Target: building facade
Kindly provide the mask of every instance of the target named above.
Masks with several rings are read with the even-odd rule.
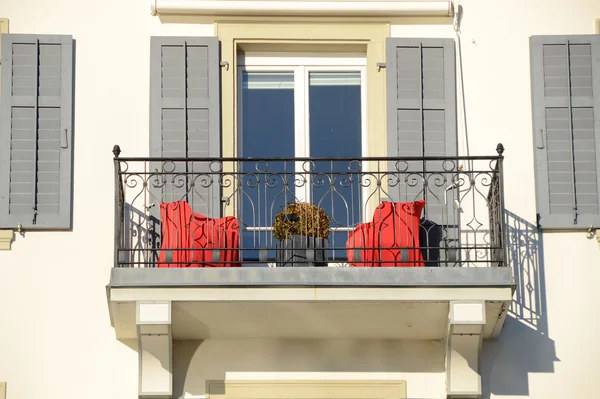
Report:
[[[591,0],[559,1],[290,1],[170,0],[101,2],[6,0],[0,5],[1,58],[0,115],[0,382],[0,397],[12,398],[269,398],[593,398],[597,396],[593,375],[596,358],[594,309],[600,257],[600,174],[597,158],[600,135],[600,3]],[[326,214],[327,228],[303,225],[317,210],[282,211],[288,204],[303,202],[318,206]],[[300,231],[290,233],[289,226],[300,220]]]

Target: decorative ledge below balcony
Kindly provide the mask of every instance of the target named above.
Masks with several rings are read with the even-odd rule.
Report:
[[[495,337],[500,334],[513,293],[514,285],[510,268],[498,267],[468,268],[421,267],[417,268],[347,268],[324,267],[263,268],[242,267],[233,268],[113,268],[107,290],[111,321],[119,340],[137,339],[140,369],[139,376],[140,386],[162,375],[164,383],[149,395],[139,388],[141,397],[172,398],[172,340],[239,339],[267,338],[282,339],[416,340],[439,340],[445,342],[447,398],[481,397],[481,379],[478,368],[482,340]]]

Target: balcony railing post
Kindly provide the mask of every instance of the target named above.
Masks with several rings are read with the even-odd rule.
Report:
[[[506,223],[504,203],[504,185],[503,162],[504,158],[503,154],[505,149],[502,143],[499,143],[496,148],[496,150],[499,156],[498,162],[499,196],[499,201],[500,225],[502,230],[500,235],[501,241],[502,266],[507,266],[507,258],[508,236],[506,227]]]
[[[113,158],[114,166],[114,175],[115,189],[114,193],[115,203],[115,216],[114,220],[115,226],[114,251],[114,267],[119,267],[119,253],[122,243],[122,228],[124,220],[123,208],[124,202],[124,198],[123,187],[120,174],[121,170],[119,156],[121,152],[119,145],[115,145],[113,148],[114,160]]]

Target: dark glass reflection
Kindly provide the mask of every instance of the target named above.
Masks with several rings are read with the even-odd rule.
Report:
[[[242,95],[240,152],[242,157],[280,157],[291,158],[295,157],[294,138],[294,79],[293,72],[242,72]],[[242,248],[273,248],[279,240],[274,239],[271,231],[264,229],[272,227],[275,215],[289,202],[294,202],[294,186],[289,182],[293,179],[294,163],[286,162],[270,162],[266,165],[254,161],[241,164],[242,171],[249,174],[244,177],[241,202]],[[259,260],[259,250],[244,250],[242,256],[244,260]],[[274,259],[276,253],[272,250],[268,250],[268,259]],[[258,165],[261,170],[255,170]],[[262,228],[259,232],[255,228]]]
[[[360,72],[310,72],[309,77],[309,101],[310,157],[334,157],[357,158],[361,156],[361,97]],[[361,199],[359,176],[356,172],[361,169],[357,164],[346,161],[321,161],[316,163],[316,174],[312,176],[315,182],[312,195],[313,202],[323,208],[331,218],[331,227],[353,227],[360,223]],[[334,260],[346,260],[345,246],[348,235],[347,231],[330,232],[329,245],[333,249],[329,251],[329,259]]]

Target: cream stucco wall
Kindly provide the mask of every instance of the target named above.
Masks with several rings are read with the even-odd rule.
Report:
[[[182,395],[201,395],[206,393],[205,381],[229,379],[234,380],[288,380],[292,379],[347,380],[404,380],[408,382],[407,388],[408,398],[437,398],[442,396],[445,391],[444,354],[442,343],[437,341],[389,341],[379,342],[340,340],[334,341],[294,340],[257,340],[215,340],[179,342],[174,348],[174,372],[175,397]]]
[[[150,15],[146,0],[89,2],[73,0],[3,0],[0,5],[0,17],[9,17],[11,33],[67,33],[76,39],[74,219],[73,232],[30,232],[16,238],[11,251],[0,252],[0,381],[8,381],[8,399],[40,398],[59,399],[133,398],[137,396],[137,356],[134,342],[118,342],[110,325],[105,288],[112,263],[113,196],[112,145],[120,144],[124,155],[147,155],[148,149],[149,36],[156,35],[212,35],[215,27],[188,18],[186,23],[164,23]],[[471,154],[491,154],[498,141],[506,146],[506,204],[509,211],[511,231],[520,238],[510,244],[518,285],[513,311],[499,340],[484,346],[482,365],[484,398],[597,398],[595,372],[600,350],[594,343],[600,323],[595,316],[600,295],[600,248],[595,240],[588,240],[583,232],[538,234],[534,231],[535,213],[533,173],[528,37],[533,34],[594,34],[594,20],[600,17],[600,3],[596,0],[504,0],[463,0],[462,43],[469,147]],[[440,342],[344,342],[210,341],[175,343],[175,393],[202,394],[204,378],[252,378],[253,373],[281,370],[301,378],[312,370],[334,374],[320,374],[318,378],[406,378],[409,397],[441,398],[445,390]],[[452,26],[425,20],[396,21],[390,30],[393,36],[424,37],[454,37]],[[467,150],[463,120],[459,124],[461,153]]]

